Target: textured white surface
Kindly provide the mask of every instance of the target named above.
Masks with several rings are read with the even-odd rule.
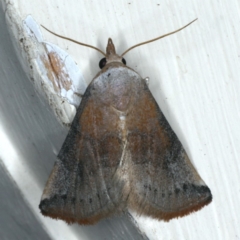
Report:
[[[240,18],[240,4],[238,0],[232,1],[223,0],[183,1],[110,1],[65,1],[61,0],[51,1],[25,1],[20,0],[11,2],[17,10],[22,20],[30,13],[37,22],[62,35],[105,49],[108,37],[112,37],[116,48],[119,53],[136,43],[156,37],[179,28],[197,17],[198,21],[183,31],[154,43],[134,49],[125,56],[128,65],[138,72],[143,77],[151,77],[149,86],[170,124],[176,132],[201,176],[213,193],[213,202],[202,210],[184,218],[173,220],[168,223],[155,221],[151,219],[137,218],[138,226],[151,239],[240,239],[240,230],[238,226],[240,221],[240,179],[239,151],[240,135],[240,79],[240,32],[239,28]],[[83,73],[85,79],[89,83],[98,71],[98,63],[102,56],[94,50],[79,46],[56,37],[42,30],[44,34],[44,40],[51,42],[66,50],[75,60]],[[41,219],[46,228],[51,220]],[[26,195],[26,199],[30,201],[34,210],[34,201]],[[47,230],[53,234],[52,228]]]
[[[73,93],[84,93],[86,86],[80,70],[72,58],[67,53],[57,46],[48,42],[44,42],[40,27],[35,21],[31,15],[29,15],[23,20],[24,27],[27,32],[26,38],[32,38],[35,46],[29,46],[36,49],[33,49],[38,52],[33,55],[38,55],[38,57],[34,56],[36,59],[36,67],[40,69],[41,79],[42,81],[45,80],[45,84],[48,85],[52,92],[54,92],[53,85],[57,88],[56,94],[59,94],[63,99],[67,99],[70,104],[78,107],[80,102],[80,97]],[[45,68],[44,64],[43,59],[42,49],[36,48],[36,45],[43,45],[44,51],[44,56],[47,53],[53,57],[55,61],[53,63],[59,72],[57,77],[54,78],[54,83],[49,80],[47,75],[49,74]],[[68,89],[64,86],[67,85]]]
[[[23,20],[23,27],[19,22],[19,17],[14,8],[8,8],[7,16],[10,16],[8,23],[11,31],[13,31],[16,39],[15,45],[21,52],[24,57],[27,61],[24,67],[31,79],[34,83],[36,88],[48,101],[61,123],[70,124],[76,112],[76,107],[78,107],[81,99],[81,94],[85,93],[86,85],[85,81],[83,78],[81,71],[69,54],[54,44],[44,41],[41,31],[40,26],[30,14]]]

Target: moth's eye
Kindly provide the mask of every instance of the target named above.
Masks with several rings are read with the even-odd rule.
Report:
[[[125,65],[126,65],[126,61],[123,57],[122,59],[122,63]]]
[[[99,66],[101,70],[104,66],[105,66],[107,61],[106,62],[106,58],[102,58],[99,63]]]

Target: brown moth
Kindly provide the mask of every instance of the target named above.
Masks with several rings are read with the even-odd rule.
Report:
[[[181,143],[167,121],[151,93],[145,80],[136,72],[124,64],[123,55],[129,50],[146,42],[134,46],[120,56],[116,54],[114,44],[109,37],[106,54],[96,48],[82,43],[78,43],[96,49],[106,56],[100,62],[101,70],[92,81],[85,92],[72,124],[44,190],[39,207],[43,215],[58,219],[62,219],[68,223],[93,224],[104,218],[121,213],[130,209],[141,215],[149,216],[159,220],[168,221],[173,218],[183,216],[200,209],[211,202],[212,198],[211,192],[191,163]],[[153,41],[182,30],[194,21],[180,29],[147,42]],[[71,41],[75,40],[62,37]]]

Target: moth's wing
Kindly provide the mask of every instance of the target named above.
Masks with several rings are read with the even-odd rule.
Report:
[[[130,208],[134,209],[137,213],[150,216],[167,221],[172,218],[186,215],[201,208],[211,202],[212,198],[211,192],[194,168],[180,142],[167,121],[145,83],[145,87],[138,95],[139,97],[127,118],[128,140],[128,148],[131,164],[131,169],[129,173],[131,185],[131,193],[128,200]]]
[[[50,217],[64,220],[69,223],[77,222],[80,224],[92,224],[103,218],[113,214],[121,208],[121,203],[123,203],[122,194],[123,182],[119,179],[115,177],[118,167],[122,152],[122,141],[115,125],[117,121],[115,120],[116,114],[112,113],[109,106],[100,104],[100,100],[92,96],[93,88],[91,84],[86,91],[66,139],[59,154],[42,196],[41,202],[39,206],[43,215],[50,216]]]

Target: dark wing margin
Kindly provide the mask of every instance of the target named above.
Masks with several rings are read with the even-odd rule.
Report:
[[[128,206],[140,215],[144,215],[151,216],[156,219],[168,221],[173,218],[183,216],[200,209],[211,202],[212,198],[211,192],[199,175],[190,161],[181,143],[171,128],[148,88],[145,85],[145,89],[140,93],[137,101],[127,119],[128,135],[128,151],[130,152],[131,170],[131,193],[128,200]]]
[[[41,201],[39,206],[43,215],[49,216],[53,218],[64,220],[69,223],[89,224],[93,224],[103,218],[108,217],[121,210],[121,207],[124,202],[122,191],[124,184],[119,178],[114,177],[117,170],[122,153],[123,144],[115,125],[115,114],[111,114],[111,109],[107,106],[103,106],[91,96],[90,92],[91,84],[85,93],[81,104],[73,121],[71,128],[58,156],[57,160],[44,190]]]

